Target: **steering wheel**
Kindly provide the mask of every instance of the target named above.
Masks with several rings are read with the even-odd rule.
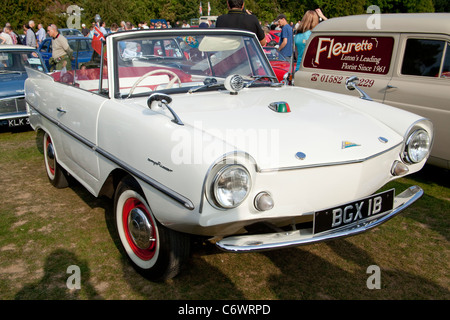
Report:
[[[177,80],[180,87],[181,85],[181,80],[177,74],[169,70],[165,69],[156,69],[158,70],[153,70],[143,75],[134,83],[129,92],[128,96],[132,96],[131,95],[139,84],[141,82],[146,78],[152,75],[160,73],[165,73],[174,77],[168,82],[166,89],[170,89]]]

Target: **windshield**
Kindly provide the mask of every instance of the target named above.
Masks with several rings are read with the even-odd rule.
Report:
[[[41,60],[39,56],[36,52],[30,51],[0,51],[0,73],[19,73],[26,72],[25,67],[29,67],[41,71],[45,71]]]
[[[270,61],[289,61],[289,59],[287,58],[274,47],[264,47],[263,49],[269,60]]]
[[[184,35],[169,33],[160,36],[153,33],[151,37],[149,35],[116,42],[118,70],[118,85],[119,95],[123,97],[157,91],[173,90],[183,92],[195,92],[199,90],[199,86],[206,88],[218,88],[229,75],[239,75],[254,83],[269,84],[275,81],[273,72],[264,55],[253,37],[240,35],[202,34]]]

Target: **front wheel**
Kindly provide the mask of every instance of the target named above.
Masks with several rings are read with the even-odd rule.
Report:
[[[189,236],[169,229],[161,225],[154,217],[147,203],[139,186],[135,180],[130,177],[126,177],[119,184],[116,190],[114,204],[115,220],[118,234],[122,245],[128,257],[137,271],[148,279],[159,281],[163,281],[175,277],[179,272],[182,264],[189,254],[190,241]]]

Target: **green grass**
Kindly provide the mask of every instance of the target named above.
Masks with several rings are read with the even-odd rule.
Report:
[[[0,132],[0,271],[0,300],[31,299],[68,300],[73,299],[89,300],[96,299],[143,300],[202,299],[239,300],[267,299],[276,300],[343,299],[355,300],[364,299],[450,299],[449,257],[450,181],[448,171],[426,166],[420,173],[390,183],[386,188],[395,187],[399,192],[414,183],[425,189],[425,196],[400,215],[374,230],[354,237],[308,246],[258,253],[234,254],[221,252],[209,243],[195,243],[190,261],[179,276],[165,283],[153,283],[138,275],[124,257],[112,231],[110,216],[113,204],[106,198],[97,199],[76,183],[65,189],[55,189],[48,183],[43,164],[43,156],[36,144],[36,134],[31,131],[12,133]],[[381,270],[381,290],[369,290],[366,285],[369,265],[378,265]],[[69,290],[65,284],[68,278],[67,267],[77,265],[81,270],[81,290]]]

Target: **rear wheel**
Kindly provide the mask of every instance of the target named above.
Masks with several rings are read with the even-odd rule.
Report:
[[[57,188],[64,188],[68,186],[68,182],[65,171],[59,165],[56,158],[56,154],[53,142],[49,134],[45,132],[43,140],[44,157],[45,165],[46,170],[49,181]]]
[[[137,271],[144,276],[152,280],[161,281],[175,277],[179,272],[183,262],[185,261],[189,254],[190,241],[189,236],[169,229],[161,225],[154,217],[147,203],[139,186],[135,180],[130,177],[126,177],[119,184],[116,191],[114,203],[115,220],[118,234],[122,245],[128,257]]]

